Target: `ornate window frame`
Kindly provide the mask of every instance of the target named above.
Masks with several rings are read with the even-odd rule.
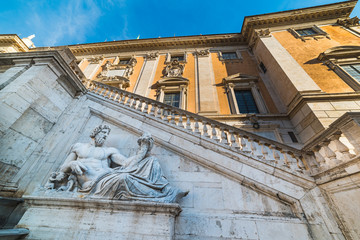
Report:
[[[130,82],[129,78],[133,73],[134,68],[137,63],[137,59],[134,56],[125,58],[129,60],[127,64],[124,64],[120,63],[120,59],[125,57],[116,57],[112,63],[108,59],[102,67],[102,71],[97,75],[97,80],[109,85],[120,88],[121,89],[125,89],[130,86]],[[112,70],[122,70],[125,72],[121,75],[118,75],[108,76],[108,73]]]
[[[255,101],[255,102],[260,114],[263,114],[268,112],[267,108],[265,104],[257,86],[257,84],[259,77],[247,75],[245,74],[238,73],[227,77],[223,79],[223,84],[228,96],[229,103],[232,114],[246,114],[244,113],[240,113],[237,103],[235,95],[235,90],[251,90],[251,92]]]
[[[331,39],[329,34],[327,33],[319,27],[315,25],[311,25],[313,26],[304,26],[292,28],[289,28],[288,31],[295,37],[302,40],[303,41],[314,39],[317,40],[323,38]],[[304,36],[301,36],[297,31],[297,30],[301,30],[303,29],[312,29],[316,34]]]
[[[185,78],[181,77],[168,77],[161,79],[155,84],[154,84],[153,88],[157,89],[156,98],[157,96],[157,101],[163,102],[165,93],[180,93],[180,95],[179,108],[182,109],[186,110],[187,106],[187,89],[189,82],[189,80]]]
[[[360,46],[338,46],[329,49],[322,53],[318,56],[318,60],[323,62],[331,69],[336,73],[352,88],[356,91],[360,91],[360,82],[355,79],[348,73],[342,68],[342,65],[356,64],[360,64]]]
[[[220,61],[225,62],[230,62],[234,61],[243,60],[243,58],[241,54],[241,52],[238,48],[237,50],[224,50],[218,51],[218,57]],[[233,59],[224,59],[223,57],[223,53],[234,53],[232,52],[236,53],[237,58]]]
[[[171,53],[167,53],[166,56],[165,60],[165,64],[168,64],[172,62],[172,57],[177,56],[183,56],[184,61],[183,59],[183,61],[178,61],[181,63],[187,63],[187,53],[185,52],[175,52]]]

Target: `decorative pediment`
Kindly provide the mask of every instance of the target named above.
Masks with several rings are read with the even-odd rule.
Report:
[[[339,46],[331,48],[330,48],[319,55],[318,58],[321,61],[333,59],[354,58],[358,58],[360,55],[360,46]]]
[[[227,77],[223,79],[223,85],[226,85],[230,83],[249,83],[258,81],[258,77],[244,74],[238,73]]]
[[[117,56],[113,64],[109,61],[105,61],[107,62],[102,66],[102,70],[97,76],[98,80],[105,83],[119,84],[124,88],[128,87],[130,85],[129,82],[129,78],[133,73],[133,69],[137,62],[137,60],[133,57],[128,61],[125,64],[122,60],[121,62]]]
[[[157,82],[154,86],[156,88],[163,86],[179,86],[183,85],[187,86],[189,84],[189,80],[185,78],[181,77],[167,77],[162,79],[158,81]]]
[[[177,60],[174,60],[167,64],[164,70],[163,71],[164,77],[181,77],[183,73],[184,68],[185,66]]]

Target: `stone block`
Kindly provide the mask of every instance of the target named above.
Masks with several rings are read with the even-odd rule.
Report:
[[[327,110],[335,110],[334,106],[329,102],[314,102],[312,103],[308,103],[308,105],[313,111],[316,110],[320,110],[324,111]]]
[[[340,117],[348,111],[326,111],[326,114],[331,118],[336,118]]]
[[[300,132],[298,134],[302,141],[305,142],[310,139],[310,138],[314,136],[315,132],[311,126],[309,126],[307,127]]]
[[[360,109],[360,106],[353,101],[345,101],[343,102],[332,102],[330,103],[334,106],[335,110],[349,110]]]
[[[293,239],[300,240],[309,240],[313,238],[310,235],[307,230],[307,225],[304,223],[288,223],[273,221],[256,221],[256,223],[260,240],[270,240],[268,239],[285,240]]]
[[[34,141],[39,142],[50,130],[54,124],[30,108],[23,113],[23,114],[11,127],[12,129],[21,134],[33,140]]]
[[[20,221],[17,226],[30,229],[29,239],[105,239],[138,239],[151,240],[155,239],[166,240],[174,239],[174,220],[181,210],[178,204],[164,204],[148,202],[139,202],[117,201],[89,199],[71,199],[55,198],[33,197],[26,197],[25,200],[28,208],[23,217]]]

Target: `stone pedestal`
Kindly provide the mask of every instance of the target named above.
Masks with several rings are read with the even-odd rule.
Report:
[[[30,232],[26,239],[99,239],[103,240],[108,239],[153,239],[162,240],[174,238],[174,229],[175,217],[180,213],[181,209],[178,204],[170,204],[147,202],[134,202],[110,200],[86,199],[56,198],[28,196],[24,198],[28,209],[17,226],[19,228],[28,228]]]

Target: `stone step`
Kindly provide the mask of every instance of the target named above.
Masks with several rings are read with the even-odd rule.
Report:
[[[3,240],[1,239],[11,240],[20,239],[25,236],[29,234],[30,231],[28,229],[22,228],[19,228],[15,229],[0,229],[0,239]]]
[[[20,207],[19,207],[24,201],[24,199],[20,198],[14,198],[0,197],[0,228],[11,228],[15,226],[23,214],[24,210]]]

